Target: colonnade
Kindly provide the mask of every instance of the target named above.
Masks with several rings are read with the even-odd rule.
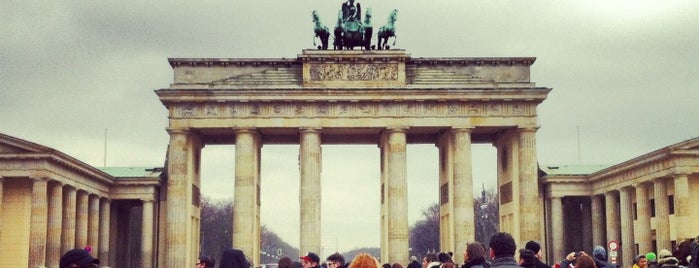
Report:
[[[169,129],[171,140],[168,154],[167,233],[165,259],[167,268],[184,265],[193,261],[198,251],[196,247],[200,242],[192,233],[198,232],[199,209],[190,198],[200,183],[198,169],[200,152],[204,145],[199,132],[186,129]],[[442,207],[444,217],[441,224],[444,228],[441,243],[442,249],[463,252],[467,243],[475,240],[471,156],[472,134],[473,128],[455,127],[442,131],[434,142],[440,148],[440,182],[435,182],[448,188],[446,206]],[[378,137],[378,144],[381,154],[381,258],[391,262],[409,263],[409,237],[406,148],[408,144],[409,126],[390,126],[382,129]],[[234,131],[236,151],[235,158],[235,192],[233,206],[233,247],[240,249],[257,265],[260,257],[260,152],[262,145],[261,130],[253,128],[241,128]],[[299,150],[300,253],[321,251],[321,185],[323,129],[319,127],[297,127]],[[512,173],[520,188],[531,192],[524,194],[514,193],[513,198],[520,208],[530,208],[516,213],[519,218],[511,217],[517,224],[516,229],[506,230],[521,240],[531,239],[540,240],[539,222],[541,204],[538,195],[535,149],[535,128],[513,131],[514,143],[520,145],[512,148],[516,170]]]
[[[656,252],[662,249],[671,250],[673,240],[678,243],[685,239],[695,237],[690,229],[692,225],[688,222],[691,212],[689,205],[689,183],[688,174],[675,174],[674,177],[659,177],[644,181],[631,181],[626,185],[603,191],[590,197],[592,244],[607,247],[608,241],[617,241],[620,245],[618,262],[622,262],[626,266],[630,265],[633,261],[634,256],[641,253]],[[565,197],[553,195],[549,197],[552,218],[551,231],[553,243],[553,258],[560,258],[566,254],[565,249],[566,232],[564,225],[566,213],[563,208],[561,199]]]
[[[122,231],[116,222],[117,218],[113,215],[113,200],[108,197],[79,188],[75,185],[68,184],[61,181],[43,177],[29,178],[31,191],[30,218],[27,226],[13,226],[22,222],[21,215],[2,214],[0,209],[0,225],[9,228],[4,230],[5,235],[10,235],[9,230],[14,230],[18,234],[22,234],[22,228],[28,228],[28,261],[29,267],[58,267],[60,258],[62,254],[72,249],[90,247],[92,256],[99,259],[102,265],[115,265],[120,262],[116,255],[116,250],[124,245],[118,245],[112,236],[120,232],[124,236],[128,236],[128,225]],[[154,254],[155,250],[153,239],[156,232],[154,224],[154,200],[141,200],[143,208],[141,255],[139,266],[144,267],[153,267]],[[25,180],[21,178],[4,179],[0,176],[0,208],[4,206],[16,206],[15,200],[21,200],[17,181]],[[4,249],[9,253],[15,251],[8,243]],[[10,202],[3,204],[3,199],[7,195]],[[21,247],[15,249],[22,251]]]

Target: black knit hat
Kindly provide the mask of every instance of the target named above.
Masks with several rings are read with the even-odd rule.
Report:
[[[99,264],[100,262],[99,260],[92,257],[88,252],[83,249],[74,249],[67,252],[60,258],[59,267],[62,268],[67,267],[71,264],[75,264],[81,267],[85,267],[91,264]]]

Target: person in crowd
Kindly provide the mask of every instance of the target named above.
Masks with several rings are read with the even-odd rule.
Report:
[[[658,252],[657,259],[658,265],[663,268],[675,268],[679,267],[679,260],[673,256],[671,252],[667,249],[663,249]]]
[[[574,268],[575,266],[577,257],[581,255],[582,252],[571,252],[560,262],[559,267],[562,268]]]
[[[344,256],[337,252],[332,254],[326,258],[326,263],[328,268],[347,268],[346,262],[345,261]]]
[[[576,257],[575,264],[576,262],[575,267],[578,268],[599,268],[597,265],[595,260],[584,252],[580,252],[579,256]]]
[[[407,268],[420,268],[421,266],[419,262],[418,261],[416,256],[411,256],[410,258],[410,262],[407,266]]]
[[[634,259],[634,263],[632,267],[633,268],[647,268],[647,264],[648,264],[645,254],[638,254]]]
[[[647,266],[649,268],[657,268],[659,267],[657,261],[656,254],[653,252],[648,252],[647,254],[646,252]]]
[[[316,253],[312,252],[308,252],[305,256],[300,257],[300,258],[303,268],[315,268],[319,267],[319,265],[320,259]]]
[[[251,267],[250,263],[247,259],[244,254],[241,250],[231,248],[224,250],[220,259],[220,268],[249,268]]]
[[[440,268],[438,267],[442,264],[438,261],[438,257],[436,254],[432,253],[427,253],[423,258],[422,264],[422,268]]]
[[[464,263],[460,268],[489,268],[489,264],[487,262],[487,257],[485,247],[479,242],[474,242],[472,243],[468,243],[464,252]]]
[[[541,247],[539,243],[533,240],[528,242],[525,245],[525,249],[528,249],[535,253],[536,260],[536,268],[549,268],[551,267],[547,264],[541,261]]]
[[[448,255],[450,254],[446,252],[442,252],[438,254],[438,257],[440,264],[441,262],[440,268],[447,268],[448,265],[449,266],[454,267],[455,265],[452,259],[451,255]],[[446,263],[447,265],[446,267],[445,265]]]
[[[393,263],[391,266],[391,268],[403,268],[403,266],[401,264],[397,263]]]
[[[299,261],[293,261],[291,265],[291,268],[303,268],[303,266],[301,262]]]
[[[349,268],[376,268],[380,267],[378,262],[374,257],[367,253],[360,253],[353,259],[349,266]]]
[[[518,263],[514,256],[517,247],[513,237],[509,233],[503,232],[499,232],[492,236],[490,240],[489,247],[490,247],[489,254],[493,261],[490,268],[520,268]]]
[[[99,260],[92,257],[86,250],[77,248],[68,251],[62,255],[59,261],[59,268],[91,268],[96,267],[100,262]]]
[[[456,268],[456,265],[452,262],[445,262],[440,265],[440,268]]]
[[[518,262],[520,266],[527,268],[536,268],[537,266],[537,259],[534,252],[532,250],[528,249],[524,248],[526,249],[520,249],[519,252],[519,260]]]
[[[213,268],[215,265],[215,261],[214,259],[207,256],[201,255],[197,260],[196,266],[194,267],[199,268]]]
[[[604,247],[598,245],[593,248],[593,250],[592,257],[596,264],[598,268],[617,268],[617,265],[608,262],[606,251]]]
[[[383,263],[385,264],[382,264],[382,268],[391,268],[391,264],[387,263]]]
[[[281,268],[292,268],[292,261],[290,257],[286,256],[280,258],[277,263],[278,266],[276,267]]]

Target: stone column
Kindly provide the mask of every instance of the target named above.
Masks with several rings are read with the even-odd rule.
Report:
[[[259,190],[256,181],[257,175],[256,171],[259,164],[257,155],[258,153],[258,148],[256,144],[256,131],[249,129],[241,129],[236,132],[235,163],[235,189],[233,209],[233,245],[241,250],[254,262],[255,253],[259,252],[259,248],[255,248],[255,244],[259,237],[255,237],[258,232],[257,219],[259,216],[259,202],[258,195]]]
[[[142,211],[142,222],[141,253],[141,263],[140,267],[154,267],[153,262],[153,256],[154,222],[154,213],[153,200],[143,200],[142,202],[143,206]]]
[[[83,248],[88,245],[88,215],[89,211],[88,202],[88,196],[87,192],[81,191],[77,191],[77,199],[76,222],[76,230],[75,245],[79,248]]]
[[[530,240],[543,241],[540,231],[540,221],[543,217],[542,207],[539,202],[538,175],[538,168],[536,154],[536,139],[535,141],[536,128],[531,127],[519,129],[519,150],[518,154],[519,166],[519,201],[520,211],[519,220],[520,231],[519,238],[515,237],[515,241],[519,243],[524,243]]]
[[[91,255],[94,257],[98,257],[99,247],[101,246],[99,243],[99,196],[92,194],[88,196],[89,215],[88,213],[88,244],[92,249]]]
[[[680,224],[686,222],[690,215],[690,210],[695,207],[690,202],[688,174],[677,174],[674,179],[674,190],[675,210],[677,241],[679,241],[693,237],[694,233],[690,231],[691,227],[687,224]]]
[[[646,184],[635,184],[636,194],[637,213],[636,226],[639,231],[635,240],[638,245],[639,252],[650,252],[654,250],[651,244],[651,231],[650,222],[648,190]]]
[[[61,252],[64,253],[70,250],[75,248],[76,216],[76,189],[70,186],[64,186],[63,207],[62,229],[61,248]]]
[[[46,258],[46,248],[47,230],[48,224],[47,222],[48,216],[47,185],[49,181],[45,178],[33,178],[31,214],[31,219],[29,245],[29,267],[41,267],[45,266]]]
[[[99,229],[99,241],[98,258],[100,261],[102,266],[110,266],[110,225],[111,207],[110,200],[105,198],[101,200],[100,205],[100,216]]]
[[[635,254],[633,219],[632,208],[632,191],[631,187],[625,187],[620,190],[621,236],[621,267],[627,267],[632,265]],[[619,257],[616,262],[619,263]]]
[[[188,260],[189,250],[193,245],[188,245],[190,234],[189,235],[188,223],[190,220],[189,209],[191,197],[187,194],[191,192],[191,181],[189,177],[188,163],[189,147],[189,131],[180,129],[168,129],[170,140],[167,159],[168,159],[167,201],[167,217],[166,237],[167,235],[165,250],[166,267],[188,267],[192,265]]]
[[[669,202],[667,194],[667,187],[663,178],[658,178],[653,182],[654,188],[655,209],[656,213],[655,215],[656,221],[656,242],[658,251],[662,249],[672,250],[669,221]],[[676,241],[681,242],[681,239]]]
[[[554,260],[566,255],[565,248],[565,242],[564,223],[563,219],[565,215],[563,210],[562,203],[562,198],[557,196],[550,196],[551,212],[551,226],[553,250],[553,256],[555,256]]]
[[[306,128],[300,130],[300,191],[299,195],[300,209],[300,254],[304,254],[310,251],[320,254],[321,246],[321,163],[322,159],[321,154],[321,134],[319,129]]]
[[[63,213],[63,184],[55,182],[50,185],[48,216],[47,243],[47,248],[46,267],[58,267],[60,258],[64,252],[61,252],[61,237]]]
[[[453,252],[464,252],[466,248],[466,244],[475,240],[475,228],[474,219],[473,196],[472,165],[471,152],[471,129],[461,128],[452,130],[454,141],[454,156],[453,201],[454,244]]]
[[[605,193],[605,204],[606,218],[607,242],[613,240],[620,241],[619,228],[620,217],[619,216],[619,210],[617,206],[616,195],[614,191],[609,191]]]
[[[2,233],[1,229],[2,230],[3,230],[2,225],[2,205],[4,197],[4,181],[2,176],[0,176],[0,236]],[[2,245],[0,245],[0,250],[2,250]]]
[[[409,263],[409,243],[408,239],[409,233],[407,206],[407,169],[406,146],[407,141],[406,137],[405,128],[391,128],[387,130],[387,186],[387,192],[386,201],[388,205],[387,213],[389,226],[388,227],[389,258],[387,262]]]
[[[605,245],[607,244],[604,237],[604,233],[605,227],[603,214],[602,214],[604,202],[602,195],[593,195],[591,199],[591,207],[592,215],[591,213],[592,221],[592,239],[593,245]]]

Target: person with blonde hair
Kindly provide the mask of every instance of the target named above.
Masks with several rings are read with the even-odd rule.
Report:
[[[379,266],[378,262],[374,257],[367,253],[360,253],[354,258],[349,267],[350,268],[378,268]]]

